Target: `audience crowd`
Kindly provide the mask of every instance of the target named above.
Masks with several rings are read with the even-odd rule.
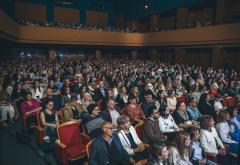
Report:
[[[121,32],[134,33],[138,31],[133,30],[128,27],[124,27],[110,26],[105,26],[91,25],[87,24],[73,23],[55,22],[48,22],[41,20],[37,20],[21,19],[17,19],[16,22],[23,25],[38,26],[52,27],[59,28],[67,28],[78,29],[91,30],[102,31],[117,32]]]
[[[215,70],[211,67],[204,69],[199,66],[163,63],[157,60],[131,60],[125,59],[80,61],[67,59],[61,59],[49,61],[34,58],[26,59],[5,60],[0,62],[0,117],[1,127],[6,127],[17,121],[20,116],[26,116],[27,132],[31,132],[31,124],[37,124],[38,114],[45,131],[44,140],[53,143],[58,137],[56,129],[62,122],[71,121],[78,122],[81,126],[79,131],[84,132],[93,139],[92,150],[89,157],[89,165],[133,164],[139,162],[157,165],[179,165],[206,164],[213,165],[217,162],[223,164],[237,164],[237,159],[234,155],[239,154],[240,126],[240,117],[238,103],[240,96],[240,76],[235,70],[227,68]],[[234,106],[228,106],[224,101],[229,98],[234,99]],[[60,110],[64,114],[61,122],[57,114]]]
[[[17,23],[24,25],[47,27],[63,28],[82,29],[89,30],[104,31],[115,32],[119,32],[136,33],[136,32],[140,33],[153,32],[157,32],[176,29],[175,25],[164,25],[152,28],[147,29],[135,30],[130,28],[126,26],[125,27],[121,26],[122,27],[114,26],[104,26],[92,25],[76,23],[55,22],[49,22],[41,20],[37,20],[21,19],[16,19]],[[210,26],[213,24],[209,21],[197,21],[194,23],[189,23],[184,26],[181,27],[181,29],[190,28],[198,28],[203,27]]]

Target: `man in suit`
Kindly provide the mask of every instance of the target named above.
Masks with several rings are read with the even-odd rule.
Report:
[[[79,93],[82,86],[83,85],[82,81],[82,77],[78,77],[77,80],[76,84],[75,82],[72,88],[73,93]]]
[[[89,165],[122,165],[133,164],[134,160],[131,158],[123,147],[118,136],[117,135],[113,133],[113,127],[111,123],[109,122],[104,122],[102,125],[102,134],[94,140],[93,144],[92,145],[92,149],[90,154]]]
[[[99,86],[94,92],[94,97],[96,102],[100,101],[104,101],[102,102],[106,101],[107,97],[106,87],[105,89],[104,84],[104,83],[101,79],[99,82]]]

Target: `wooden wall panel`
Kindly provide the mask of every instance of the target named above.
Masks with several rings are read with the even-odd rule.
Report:
[[[120,13],[117,13],[116,18],[116,25],[119,27],[125,27],[126,25],[126,23],[124,19],[124,14],[122,12],[118,12]]]
[[[80,10],[76,9],[67,8],[59,7],[55,7],[54,10],[54,21],[57,22],[72,23],[79,23],[80,21]]]
[[[86,23],[90,25],[92,25],[103,26],[108,25],[108,14],[103,12],[89,11],[87,11],[86,16]]]
[[[162,27],[164,29],[171,29],[175,28],[175,17],[169,17],[165,18],[160,18],[160,27]]]
[[[204,52],[198,51],[200,52],[195,51],[193,52],[189,52],[187,51],[185,56],[184,59],[184,63],[192,65],[201,66],[205,69],[209,66],[210,62],[210,52]]]
[[[40,20],[47,21],[47,10],[46,6],[38,4],[33,4],[20,2],[16,1],[15,4],[15,14],[17,18],[25,19],[36,20]]]

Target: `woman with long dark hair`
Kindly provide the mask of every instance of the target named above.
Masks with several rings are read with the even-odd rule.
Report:
[[[215,114],[216,114],[214,109],[210,102],[210,94],[206,93],[202,93],[200,97],[199,104],[198,103],[198,108],[201,114],[204,115],[210,115],[215,116]]]
[[[185,132],[179,132],[176,136],[172,144],[172,145],[169,150],[169,161],[171,165],[192,165],[191,161],[190,160],[192,150],[191,145],[191,141],[189,133]]]
[[[152,147],[151,146],[152,150],[152,152],[153,160],[148,164],[151,165],[167,165],[169,164],[168,160],[169,154],[169,152],[166,145],[163,143],[161,143],[157,142],[159,143],[154,143]]]

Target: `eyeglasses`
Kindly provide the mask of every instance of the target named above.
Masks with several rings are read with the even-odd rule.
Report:
[[[49,104],[49,106],[55,106],[53,104]]]

